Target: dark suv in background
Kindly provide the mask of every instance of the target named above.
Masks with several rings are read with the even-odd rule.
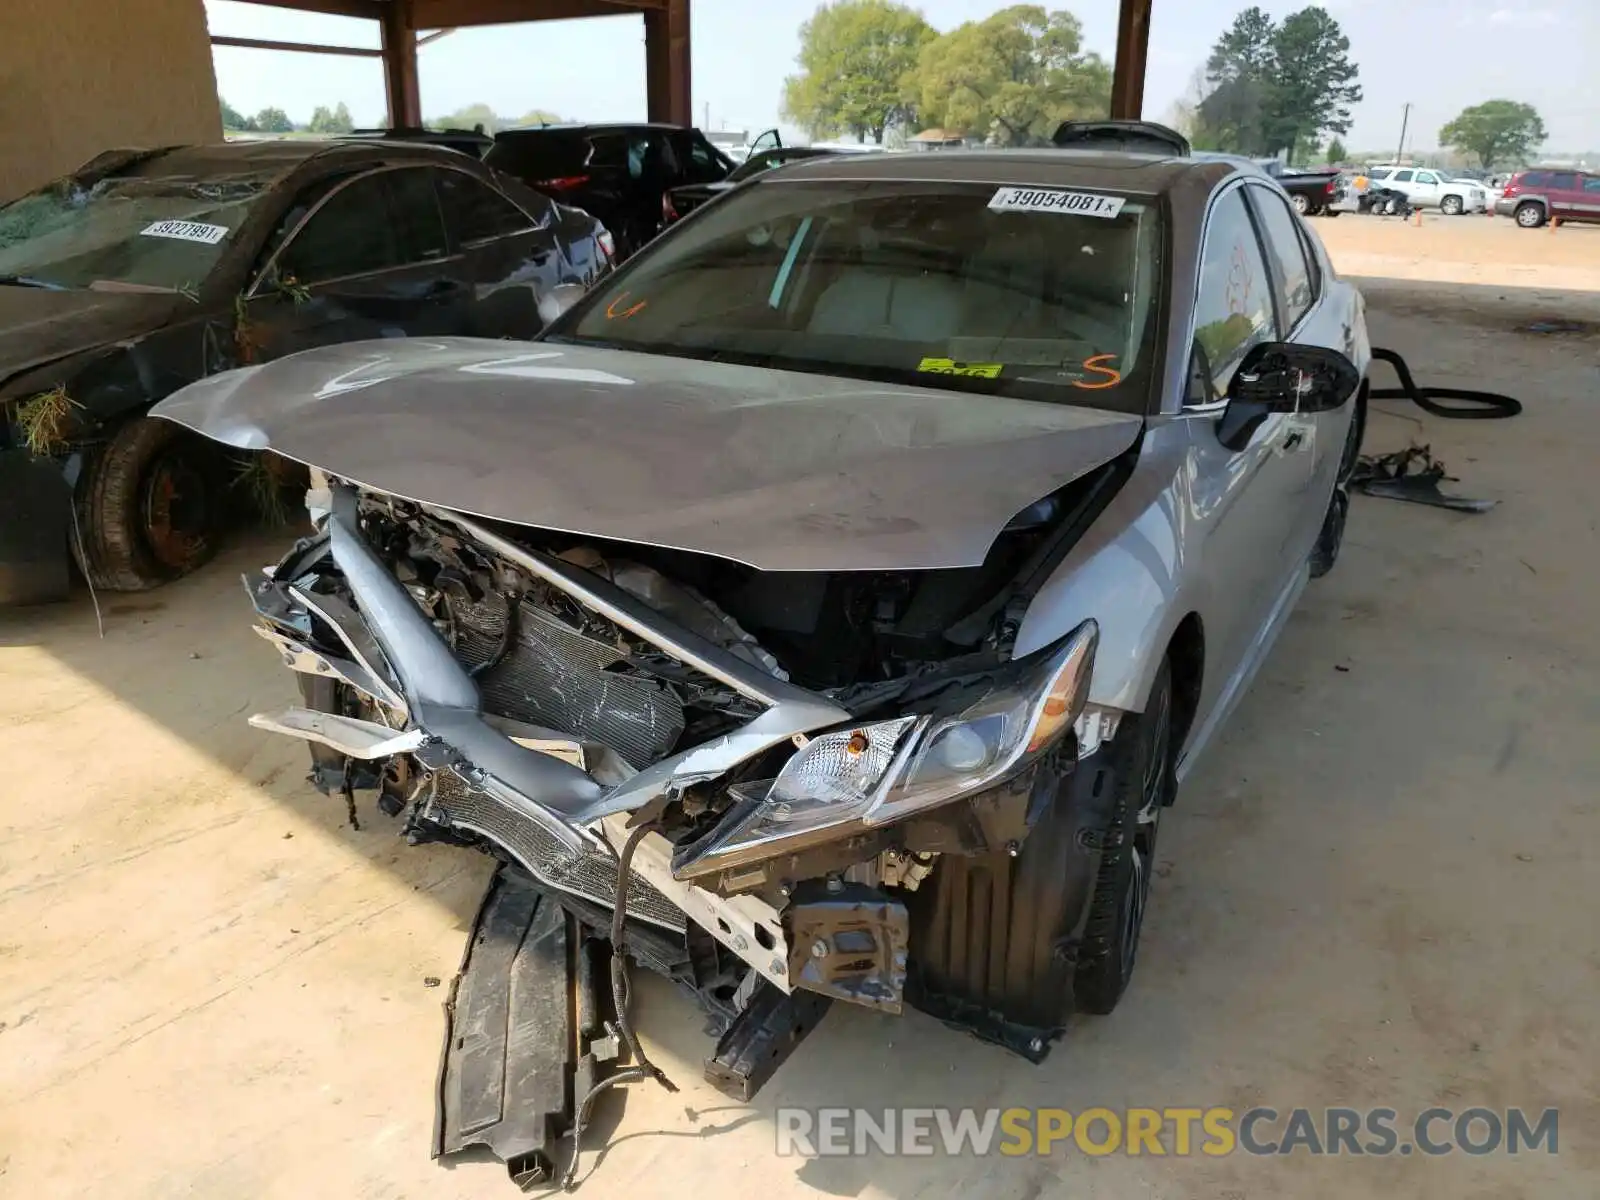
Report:
[[[500,130],[483,161],[563,203],[584,209],[603,223],[616,239],[618,256],[623,258],[650,240],[663,225],[663,197],[669,190],[683,185],[716,183],[731,173],[735,165],[697,129],[661,124],[621,124],[613,125],[557,125]]]
[[[1534,169],[1516,173],[1507,184],[1494,207],[1498,215],[1513,216],[1520,227],[1533,229],[1542,226],[1552,219],[1560,221],[1600,222],[1600,175],[1581,171],[1554,169]]]

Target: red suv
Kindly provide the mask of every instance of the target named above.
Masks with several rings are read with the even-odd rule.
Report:
[[[1542,226],[1549,220],[1600,222],[1600,175],[1579,171],[1548,169],[1534,169],[1514,174],[1495,204],[1496,214],[1514,216],[1519,226],[1530,229]]]

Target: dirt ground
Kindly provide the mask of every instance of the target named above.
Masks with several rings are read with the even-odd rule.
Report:
[[[1600,338],[1516,332],[1532,316],[1599,316],[1600,227],[1529,233],[1481,216],[1408,225],[1348,215],[1314,224],[1346,272],[1368,277],[1374,342],[1401,350],[1424,381],[1496,388],[1522,397],[1528,412],[1511,423],[1440,422],[1397,403],[1372,417],[1369,450],[1427,441],[1461,478],[1457,490],[1501,502],[1482,517],[1357,497],[1342,563],[1308,593],[1256,685],[1166,822],[1138,978],[1113,1018],[1076,1020],[1045,1066],[1034,1068],[913,1014],[897,1021],[838,1006],[752,1106],[731,1104],[698,1079],[706,1044],[691,1006],[653,979],[641,981],[638,1022],[680,1094],[638,1089],[605,1111],[609,1149],[586,1155],[587,1196],[938,1198],[1176,1197],[1182,1200],[1386,1196],[1489,1200],[1600,1195],[1599,906],[1600,547],[1595,516]],[[359,832],[303,782],[303,752],[244,725],[246,713],[290,701],[291,681],[247,627],[237,571],[277,555],[270,538],[159,594],[106,600],[102,641],[88,600],[0,619],[0,846],[0,1196],[502,1198],[516,1194],[497,1163],[428,1160],[443,997],[487,873],[486,861],[464,850],[405,847],[386,818],[365,811]],[[790,1159],[773,1155],[777,1105],[942,1105],[1388,1107],[1560,1107],[1560,1154],[1478,1158],[1085,1157],[1074,1148],[1045,1159]]]

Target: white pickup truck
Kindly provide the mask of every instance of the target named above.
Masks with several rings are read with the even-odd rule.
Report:
[[[1460,215],[1464,213],[1482,213],[1488,210],[1488,194],[1482,186],[1471,182],[1452,179],[1446,172],[1425,168],[1403,167],[1390,164],[1371,168],[1367,174],[1373,185],[1403,192],[1414,207],[1438,208],[1444,215]]]

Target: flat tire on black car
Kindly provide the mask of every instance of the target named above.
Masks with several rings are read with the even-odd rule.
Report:
[[[1171,804],[1176,788],[1173,694],[1169,661],[1163,660],[1142,713],[1122,720],[1111,746],[1114,796],[1110,825],[1079,954],[1074,981],[1075,1008],[1098,1016],[1112,1013],[1130,983],[1154,874],[1156,838],[1162,810]]]
[[[120,426],[108,442],[87,452],[76,490],[77,527],[72,546],[80,568],[91,585],[113,591],[143,591],[187,574],[210,558],[217,548],[223,523],[222,457],[208,443],[169,421],[139,417]]]
[[[1307,215],[1311,207],[1307,197],[1302,194],[1297,193],[1291,195],[1290,199],[1295,211],[1301,215]]]

